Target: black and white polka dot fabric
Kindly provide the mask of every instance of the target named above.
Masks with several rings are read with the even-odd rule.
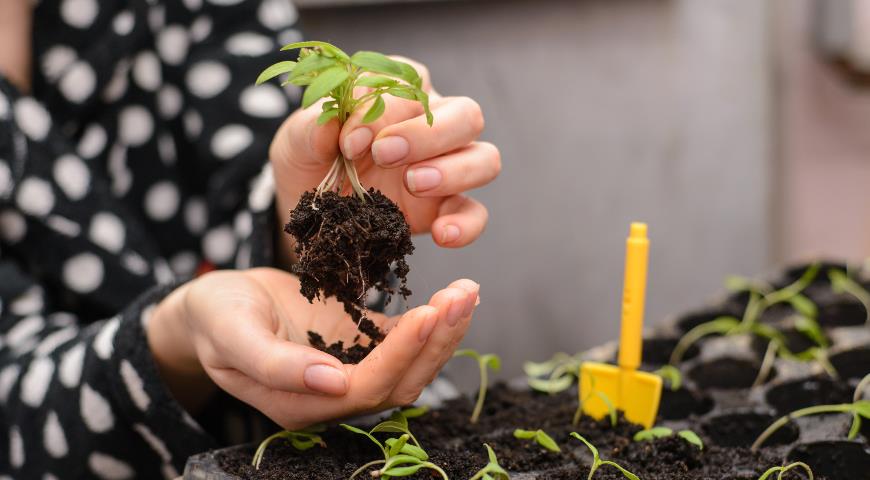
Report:
[[[297,11],[285,0],[43,0],[33,2],[33,95],[24,95],[0,77],[0,478],[175,478],[189,455],[219,445],[225,426],[214,426],[233,412],[229,399],[195,420],[186,414],[163,387],[145,340],[143,326],[157,301],[204,266],[239,268],[272,264],[273,180],[266,156],[269,143],[280,122],[297,106],[299,91],[271,85],[252,86],[258,72],[281,57],[276,48],[301,37],[293,27]]]

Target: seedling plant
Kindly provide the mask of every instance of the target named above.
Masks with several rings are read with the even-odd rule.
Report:
[[[618,469],[624,477],[630,480],[639,480],[639,477],[613,461],[601,459],[597,448],[582,436],[575,432],[571,432],[571,436],[579,440],[584,443],[593,455],[593,462],[588,473],[587,480],[592,480],[595,473],[600,467],[607,465]]]
[[[552,437],[542,430],[540,429],[532,431],[533,430],[514,429],[513,436],[518,439],[528,440],[532,440],[545,449],[559,454],[562,450]]]
[[[495,453],[493,450],[488,444],[484,444],[487,451],[488,459],[488,463],[480,470],[472,476],[469,480],[509,480],[510,478],[508,473],[499,463]]]
[[[289,441],[294,448],[300,451],[305,451],[315,446],[319,446],[325,448],[326,444],[318,434],[325,431],[325,426],[317,425],[301,431],[281,431],[270,436],[260,443],[252,459],[252,464],[255,469],[259,470],[262,460],[269,445],[276,440],[281,439]]]
[[[471,424],[477,424],[484,405],[488,384],[488,370],[495,372],[499,371],[501,367],[501,360],[499,356],[494,354],[481,354],[474,350],[470,349],[463,349],[455,352],[453,357],[468,357],[477,361],[480,374],[480,384],[476,402],[470,420]]]
[[[862,285],[851,278],[848,273],[838,269],[829,269],[828,276],[831,282],[832,289],[835,293],[844,294],[848,294],[856,298],[863,306],[866,313],[865,321],[865,325],[870,326],[870,293]]]
[[[757,480],[767,480],[772,477],[772,475],[776,474],[776,480],[783,480],[783,476],[789,471],[796,468],[801,468],[806,472],[808,480],[813,480],[814,476],[810,466],[802,462],[795,462],[784,466],[778,466],[772,467],[763,473]]]
[[[525,362],[523,368],[528,378],[528,384],[534,390],[545,393],[554,394],[568,389],[576,379],[582,362],[581,354],[571,355],[559,351],[550,360],[543,362]]]
[[[397,292],[406,297],[411,293],[405,284],[409,268],[404,256],[413,252],[409,227],[395,202],[374,189],[368,190],[362,185],[354,162],[338,154],[327,174],[315,189],[304,193],[292,213],[284,230],[296,239],[295,252],[298,258],[291,269],[299,276],[302,294],[309,300],[334,296],[343,304],[347,312],[374,344],[383,339],[379,329],[365,318],[365,293],[370,288],[389,293],[395,293],[390,281],[391,265],[396,262],[395,274],[402,282]],[[433,121],[428,95],[422,90],[422,79],[412,66],[376,52],[362,51],[349,55],[334,45],[316,40],[286,44],[281,51],[300,49],[297,59],[278,62],[264,70],[256,80],[259,84],[284,75],[283,85],[291,84],[304,87],[301,108],[308,108],[323,98],[318,124],[335,121],[342,126],[354,112],[366,109],[361,122],[370,123],[383,116],[386,107],[384,96],[389,95],[421,103],[429,126]],[[312,337],[312,344],[322,348],[317,338]],[[357,363],[361,357],[346,359]]]
[[[796,418],[812,415],[834,413],[847,413],[852,415],[852,424],[846,437],[851,440],[856,438],[861,428],[862,418],[870,420],[870,400],[861,399],[863,392],[870,384],[870,373],[860,381],[853,396],[853,403],[822,405],[816,405],[796,410],[778,419],[759,435],[751,447],[753,451],[757,450],[778,430]]]
[[[665,438],[674,435],[674,431],[668,427],[656,426],[649,429],[642,430],[636,433],[633,438],[634,442],[647,441],[651,441],[660,438]],[[703,450],[704,446],[703,442],[696,433],[690,430],[681,430],[676,433],[676,435],[692,445],[696,446],[699,450]]]
[[[595,377],[590,377],[591,387],[589,394],[585,398],[581,396],[581,386],[579,382],[577,386],[578,406],[574,414],[572,421],[572,425],[576,426],[582,417],[584,402],[588,401],[593,395],[598,397],[605,405],[608,411],[608,416],[611,427],[616,427],[618,419],[618,414],[614,404],[608,396],[604,392],[598,391],[595,387]]]

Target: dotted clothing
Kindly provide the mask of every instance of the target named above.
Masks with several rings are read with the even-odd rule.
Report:
[[[142,329],[154,304],[203,265],[237,269],[272,264],[274,225],[272,173],[267,160],[267,148],[281,121],[298,105],[299,89],[281,89],[275,84],[252,86],[259,71],[287,55],[276,52],[280,45],[299,40],[295,11],[287,0],[36,0],[33,15],[33,95],[28,97],[0,77],[0,478],[175,478],[189,455],[213,448],[224,441],[214,425],[234,410],[212,405],[213,414],[194,419],[184,412],[161,383]]]

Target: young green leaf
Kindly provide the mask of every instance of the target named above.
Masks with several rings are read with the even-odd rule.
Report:
[[[364,70],[394,76],[402,79],[406,73],[400,65],[400,62],[391,59],[385,55],[377,52],[367,51],[360,51],[353,54],[350,58],[351,64]]]
[[[469,422],[476,424],[482,411],[488,385],[488,379],[487,368],[497,372],[500,368],[501,364],[500,359],[496,354],[489,354],[483,355],[471,349],[463,349],[455,352],[453,356],[458,357],[464,356],[475,359],[478,364],[480,375],[480,385],[477,400]]]
[[[798,293],[788,299],[787,301],[797,312],[806,317],[815,318],[818,314],[818,309],[814,302],[804,295]]]
[[[332,90],[339,86],[348,78],[349,74],[347,70],[341,67],[333,67],[324,71],[319,75],[313,81],[304,92],[302,102],[302,107],[307,108],[321,98],[330,94]]]
[[[553,394],[561,392],[569,388],[573,383],[573,378],[569,376],[563,376],[551,379],[529,378],[528,383],[531,388],[539,392]]]
[[[372,435],[370,433],[353,426],[346,424],[340,424],[341,427],[349,431],[365,436],[378,446],[381,450],[385,452],[386,457],[386,451],[383,444],[379,441]]]
[[[593,477],[598,468],[604,465],[612,466],[620,471],[624,477],[630,480],[640,480],[637,476],[620,465],[612,461],[606,460],[601,460],[598,449],[583,437],[575,432],[571,432],[571,436],[583,442],[589,449],[593,456],[593,462],[588,473],[587,480],[592,480]]]
[[[682,438],[689,443],[696,446],[701,450],[703,450],[704,446],[703,442],[698,435],[694,432],[690,430],[681,430],[676,434]]]
[[[272,65],[263,71],[258,77],[255,84],[259,85],[279,75],[293,71],[294,67],[298,64],[294,61],[282,61]]]
[[[553,452],[560,453],[561,449],[552,437],[542,430],[539,429],[534,431],[519,429],[515,429],[513,434],[515,438],[519,439],[532,440],[532,439],[541,446],[546,449]]]
[[[423,405],[425,406],[407,408],[400,411],[401,415],[406,419],[417,418],[421,417],[426,414],[430,410],[429,406]]]
[[[317,48],[326,55],[330,57],[338,58],[345,61],[349,61],[350,60],[347,54],[337,47],[326,42],[316,41],[303,41],[285,45],[279,50],[284,51],[303,48]]]
[[[385,110],[385,103],[381,95],[377,95],[372,105],[366,113],[363,118],[362,123],[365,124],[371,123],[381,117]]]
[[[342,66],[337,60],[315,53],[307,56],[299,61],[288,78],[290,80],[296,79],[305,75],[316,74],[330,68]]]
[[[282,439],[289,440],[292,446],[299,451],[305,451],[316,446],[326,447],[326,444],[320,436],[315,433],[322,432],[323,428],[319,425],[316,425],[300,431],[281,431],[266,438],[258,447],[252,459],[252,464],[256,470],[259,470],[263,457],[268,446],[274,441],[278,439]]]
[[[667,427],[659,426],[646,429],[642,430],[636,433],[633,438],[634,442],[647,441],[651,441],[655,439],[667,437],[673,435],[673,430]]]
[[[339,114],[339,109],[331,109],[322,112],[318,117],[317,122],[318,125],[322,125],[337,117]]]
[[[811,468],[806,463],[800,462],[795,462],[785,466],[781,466],[771,467],[760,476],[758,480],[766,480],[775,473],[777,473],[777,480],[783,480],[783,475],[792,469],[800,467],[808,474],[808,480],[813,480],[814,477]]]
[[[399,85],[399,83],[397,80],[383,76],[373,75],[371,76],[362,76],[357,80],[356,85],[358,86],[374,88],[391,87]]]
[[[669,383],[672,391],[676,391],[680,389],[682,382],[682,375],[679,369],[671,365],[664,365],[652,373],[661,377]]]

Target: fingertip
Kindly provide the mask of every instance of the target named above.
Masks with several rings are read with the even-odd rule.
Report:
[[[480,288],[480,284],[470,279],[460,279],[451,283],[448,287],[455,288],[460,288],[466,291],[471,294],[478,294]]]
[[[344,395],[347,391],[349,387],[348,375],[343,370],[327,364],[314,364],[307,367],[304,372],[303,376],[303,380],[307,388],[313,391],[327,395],[338,396]]]

